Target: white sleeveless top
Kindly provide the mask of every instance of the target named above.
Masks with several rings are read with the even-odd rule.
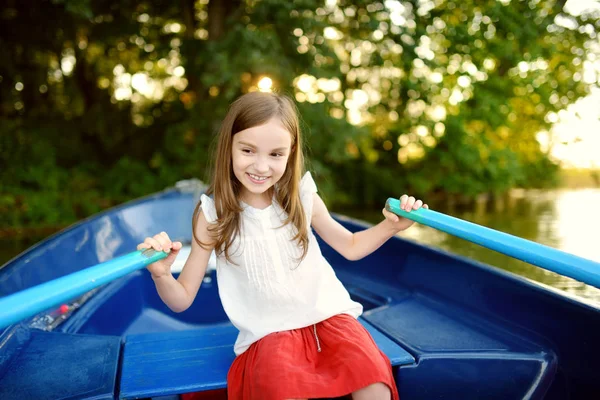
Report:
[[[301,247],[293,240],[295,228],[292,224],[283,225],[287,213],[275,201],[265,209],[257,209],[242,202],[242,213],[240,233],[231,246],[230,257],[236,265],[229,263],[223,254],[217,255],[217,278],[220,298],[226,314],[239,332],[234,348],[236,355],[243,353],[253,343],[270,333],[306,327],[338,314],[347,314],[356,318],[362,314],[362,305],[352,300],[347,291],[336,276],[331,266],[323,256],[313,232],[309,228],[309,242],[307,254],[301,263],[297,263],[303,253]],[[300,199],[309,223],[311,219],[313,200],[313,195],[318,190],[308,171],[300,182]],[[214,223],[217,218],[214,200],[202,194],[201,205],[204,216],[209,223]]]

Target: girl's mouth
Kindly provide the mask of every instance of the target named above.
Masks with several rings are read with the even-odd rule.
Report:
[[[265,177],[252,174],[248,173],[245,174],[249,177],[250,181],[256,184],[262,184],[267,181],[267,179],[270,177]]]

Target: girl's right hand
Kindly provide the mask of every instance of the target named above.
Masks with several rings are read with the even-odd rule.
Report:
[[[164,251],[169,253],[167,257],[163,259],[148,265],[147,268],[151,274],[153,279],[159,278],[165,276],[171,275],[171,267],[177,255],[182,247],[182,243],[177,241],[176,242],[172,242],[166,232],[162,232],[151,237],[147,237],[144,241],[137,246],[137,250],[147,249],[151,248],[157,251]]]

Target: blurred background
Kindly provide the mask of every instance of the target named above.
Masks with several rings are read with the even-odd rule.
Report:
[[[98,211],[170,186],[180,179],[197,178],[207,181],[211,147],[218,126],[232,99],[252,90],[285,92],[298,102],[307,144],[308,165],[330,210],[371,222],[379,222],[386,198],[409,193],[424,199],[436,210],[600,261],[600,38],[600,0],[387,0],[383,1],[311,0],[187,0],[175,1],[84,0],[2,1],[0,14],[0,265],[41,239]],[[600,291],[418,225],[401,235],[509,270],[600,305]]]

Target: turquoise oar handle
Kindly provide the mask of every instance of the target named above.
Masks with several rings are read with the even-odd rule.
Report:
[[[152,249],[146,249],[133,252],[128,254],[53,280],[10,295],[0,299],[0,329],[27,318],[35,315],[40,312],[73,299],[93,289],[144,267],[167,256],[165,252],[158,252]]]
[[[400,200],[391,198],[386,201],[386,209],[398,215],[445,232],[515,258],[599,288],[600,288],[600,263],[580,257],[534,242],[488,228],[431,210],[425,209],[414,210],[408,213],[400,208]]]

